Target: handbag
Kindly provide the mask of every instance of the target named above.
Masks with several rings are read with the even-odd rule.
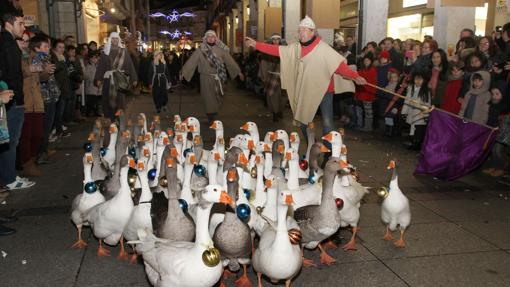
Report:
[[[113,79],[118,90],[124,93],[126,93],[131,90],[130,89],[130,81],[129,76],[125,73],[121,71],[122,65],[123,67],[126,52],[124,48],[123,50],[122,48],[121,53],[119,53],[114,61],[113,66],[113,74],[112,72]]]

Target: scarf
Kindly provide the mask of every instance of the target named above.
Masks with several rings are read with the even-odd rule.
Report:
[[[224,63],[221,62],[218,57],[213,51],[212,48],[216,46],[217,47],[226,51],[229,52],[229,48],[220,40],[216,37],[216,41],[213,45],[207,44],[207,36],[210,34],[216,36],[216,33],[210,30],[205,33],[201,43],[200,48],[205,55],[206,55],[207,59],[210,63],[216,70],[221,81],[221,82],[225,83],[227,79],[227,72]]]

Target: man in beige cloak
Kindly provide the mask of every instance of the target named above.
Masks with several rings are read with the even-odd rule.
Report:
[[[182,77],[188,81],[192,78],[197,67],[200,75],[200,91],[209,122],[213,122],[222,104],[224,92],[224,85],[227,79],[227,70],[232,80],[238,76],[241,80],[245,80],[238,65],[229,53],[229,48],[223,42],[219,40],[215,32],[209,29],[203,38],[203,41],[200,46],[191,56],[182,68]]]
[[[250,38],[246,38],[246,44],[264,53],[280,57],[280,73],[282,89],[286,89],[295,120],[301,123],[302,132],[306,135],[306,125],[312,122],[319,106],[322,114],[323,130],[324,134],[334,130],[333,115],[333,94],[348,92],[354,92],[354,85],[353,80],[359,85],[367,84],[365,79],[348,67],[346,59],[338,53],[318,36],[315,24],[311,18],[307,16],[300,23],[298,30],[299,42],[293,43],[287,46],[279,46],[257,42]]]

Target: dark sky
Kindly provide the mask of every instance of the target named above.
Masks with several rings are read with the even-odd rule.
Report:
[[[194,6],[199,6],[200,4],[203,8],[203,5],[208,1],[204,0],[150,0],[150,8],[151,10],[158,9],[162,9],[166,10],[183,8]]]

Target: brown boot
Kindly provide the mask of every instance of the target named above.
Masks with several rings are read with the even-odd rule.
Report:
[[[56,149],[48,149],[47,152],[48,157],[54,156],[57,152]]]
[[[42,176],[42,172],[36,165],[34,160],[32,159],[29,160],[29,161],[23,164],[23,174],[28,177],[38,177]]]

